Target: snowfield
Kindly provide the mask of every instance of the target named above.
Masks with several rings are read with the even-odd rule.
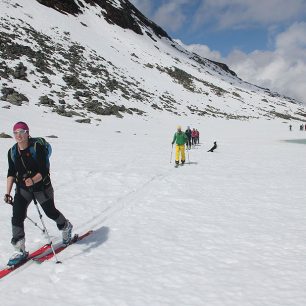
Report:
[[[0,131],[12,134],[11,129],[15,121],[24,120],[29,124],[32,136],[57,135],[56,139],[48,138],[52,145],[51,170],[57,207],[72,221],[76,234],[93,228],[94,233],[82,241],[71,246],[58,255],[63,264],[55,264],[54,260],[40,264],[30,262],[0,281],[1,306],[18,305],[21,301],[24,306],[43,305],[162,306],[303,306],[306,302],[306,273],[305,269],[306,235],[305,178],[306,169],[304,144],[285,143],[286,139],[306,139],[306,132],[297,130],[299,123],[293,123],[293,131],[289,132],[288,124],[281,121],[267,121],[261,120],[246,122],[188,117],[165,117],[145,118],[129,116],[123,119],[108,117],[95,124],[83,125],[55,114],[43,113],[41,108],[30,107],[22,108],[0,109]],[[189,152],[189,164],[174,169],[174,159],[170,162],[172,136],[178,124],[199,128],[201,144]],[[1,207],[0,239],[0,263],[4,266],[13,250],[10,244],[11,234],[11,207],[4,203]],[[14,143],[13,139],[0,139],[0,189],[5,193],[7,162],[6,153]],[[27,250],[32,250],[46,243],[46,239],[34,225],[25,221]],[[43,217],[54,242],[61,238],[53,221]],[[27,215],[38,222],[37,212],[32,202]],[[216,139],[219,146],[215,153],[206,153]]]
[[[306,306],[306,280],[305,257],[306,250],[305,159],[305,143],[289,143],[284,140],[306,139],[306,131],[299,131],[300,121],[270,120],[236,121],[212,117],[243,118],[251,117],[264,118],[304,118],[305,106],[245,82],[207,61],[197,62],[191,54],[164,38],[153,39],[110,24],[100,15],[101,10],[88,5],[80,16],[63,15],[34,1],[6,0],[0,3],[3,37],[16,39],[11,43],[29,44],[35,51],[42,47],[36,44],[43,36],[45,45],[61,47],[65,52],[73,46],[84,46],[84,54],[75,74],[88,74],[84,80],[90,90],[90,99],[72,97],[77,88],[64,88],[64,73],[71,73],[70,60],[49,76],[50,85],[41,81],[44,76],[27,56],[6,59],[7,68],[13,69],[22,61],[28,67],[28,81],[16,79],[11,75],[0,78],[0,91],[7,86],[27,96],[30,100],[19,107],[0,100],[0,132],[11,134],[14,123],[21,120],[27,122],[33,137],[54,135],[59,138],[47,138],[53,149],[51,160],[51,177],[55,191],[56,206],[74,224],[74,232],[81,234],[89,230],[95,231],[89,237],[69,247],[58,255],[63,264],[56,264],[53,259],[42,264],[30,262],[0,280],[0,306],[56,306]],[[172,140],[177,125],[188,126],[200,130],[200,145],[187,152],[187,164],[174,169],[174,151],[171,160]],[[3,268],[14,250],[10,244],[12,208],[1,200],[0,221],[0,264]],[[84,105],[93,99],[146,111],[143,117],[124,113],[123,119],[91,112]],[[76,108],[91,124],[76,123],[76,116],[69,118],[57,115],[54,108],[39,106],[41,95],[51,95],[59,108],[59,98],[63,96],[68,110]],[[7,153],[15,140],[0,138],[0,190],[6,194]],[[46,237],[30,222],[26,219],[26,245],[29,252],[47,243]],[[126,85],[130,95],[138,93],[143,100],[131,99],[118,89],[97,93],[97,84],[104,85],[113,78]],[[168,67],[173,73],[175,66],[191,83],[195,93],[167,73]],[[53,221],[43,217],[54,244],[62,238]],[[87,64],[101,64],[105,69],[94,75],[80,69]],[[33,202],[28,209],[28,216],[39,224],[39,218]],[[60,53],[56,50],[50,56],[50,66],[55,65]],[[213,153],[207,153],[216,140],[219,148]],[[36,40],[28,36],[29,29],[37,36]],[[293,126],[293,132],[288,131],[290,122]],[[155,102],[160,107],[155,110],[152,106]],[[113,5],[120,6],[121,2],[116,0]],[[204,113],[206,117],[192,115]]]

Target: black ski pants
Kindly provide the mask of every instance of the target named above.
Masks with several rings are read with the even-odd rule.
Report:
[[[42,208],[46,215],[57,223],[57,227],[61,230],[65,225],[66,219],[61,212],[56,209],[54,202],[54,191],[51,183],[45,190],[41,191],[34,192],[34,193],[22,188],[17,188],[14,198],[13,205],[12,228],[12,243],[14,244],[25,236],[24,227],[24,222],[27,216],[27,209],[29,205],[34,198],[34,196]]]
[[[188,137],[187,140],[187,146],[190,150],[191,146],[191,137]]]

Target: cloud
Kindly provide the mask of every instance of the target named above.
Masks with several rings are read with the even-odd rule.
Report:
[[[193,52],[201,56],[202,57],[207,58],[211,60],[217,61],[221,61],[223,60],[220,52],[211,50],[207,45],[195,44],[188,45],[184,44],[181,40],[177,39],[175,39],[175,41],[187,50],[191,52]]]
[[[302,22],[300,23],[295,23],[286,31],[278,35],[276,41],[276,48],[281,52],[284,54],[289,54],[293,57],[306,59],[306,55],[305,51],[306,47],[306,22]]]
[[[141,12],[146,16],[150,16],[152,12],[152,1],[150,0],[130,0],[131,3]]]
[[[197,28],[205,24],[212,23],[217,26],[217,29],[240,28],[246,28],[252,26],[265,26],[272,25],[276,23],[292,21],[297,18],[302,18],[306,12],[306,4],[305,0],[290,0],[290,4],[287,0],[237,0],[201,0],[201,3],[195,16],[194,21],[194,27]]]
[[[165,0],[161,1],[145,0],[130,0],[131,3],[146,16],[151,19],[160,26],[168,30],[175,31],[181,29],[189,16],[189,15],[185,8],[195,3],[198,3],[199,0]]]
[[[191,0],[168,0],[168,1],[164,3],[160,6],[158,8],[155,12],[153,18],[154,21],[161,26],[172,31],[180,30],[186,21],[188,17],[186,11],[184,10],[184,6],[186,5],[190,5]]]
[[[300,22],[292,25],[285,31],[277,35],[275,39],[275,48],[271,51],[261,51],[257,50],[247,54],[237,50],[233,51],[224,61],[242,78],[248,81],[264,87],[268,87],[278,92],[298,99],[306,104],[306,88],[305,84],[306,68],[306,22]]]
[[[217,51],[211,50],[207,45],[185,45],[179,41],[185,48],[202,56],[210,59],[226,63],[229,67],[237,73],[239,77],[246,81],[260,86],[269,88],[284,95],[292,97],[306,104],[306,88],[305,84],[306,68],[306,22],[302,22],[293,24],[283,32],[277,35],[274,39],[274,49],[271,51],[256,50],[250,53],[245,53],[238,49],[233,51],[225,58]]]

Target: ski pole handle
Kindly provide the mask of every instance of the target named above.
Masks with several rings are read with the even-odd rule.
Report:
[[[4,202],[11,205],[13,204],[13,199],[11,195],[7,194],[5,194],[4,198]]]

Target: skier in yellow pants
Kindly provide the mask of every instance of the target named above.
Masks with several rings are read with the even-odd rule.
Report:
[[[176,144],[176,155],[175,162],[177,166],[179,164],[180,156],[181,154],[181,164],[184,164],[185,162],[185,143],[186,143],[188,139],[185,133],[183,132],[182,131],[181,126],[178,126],[177,128],[177,132],[175,133],[173,138],[172,145],[172,147],[175,142]]]

